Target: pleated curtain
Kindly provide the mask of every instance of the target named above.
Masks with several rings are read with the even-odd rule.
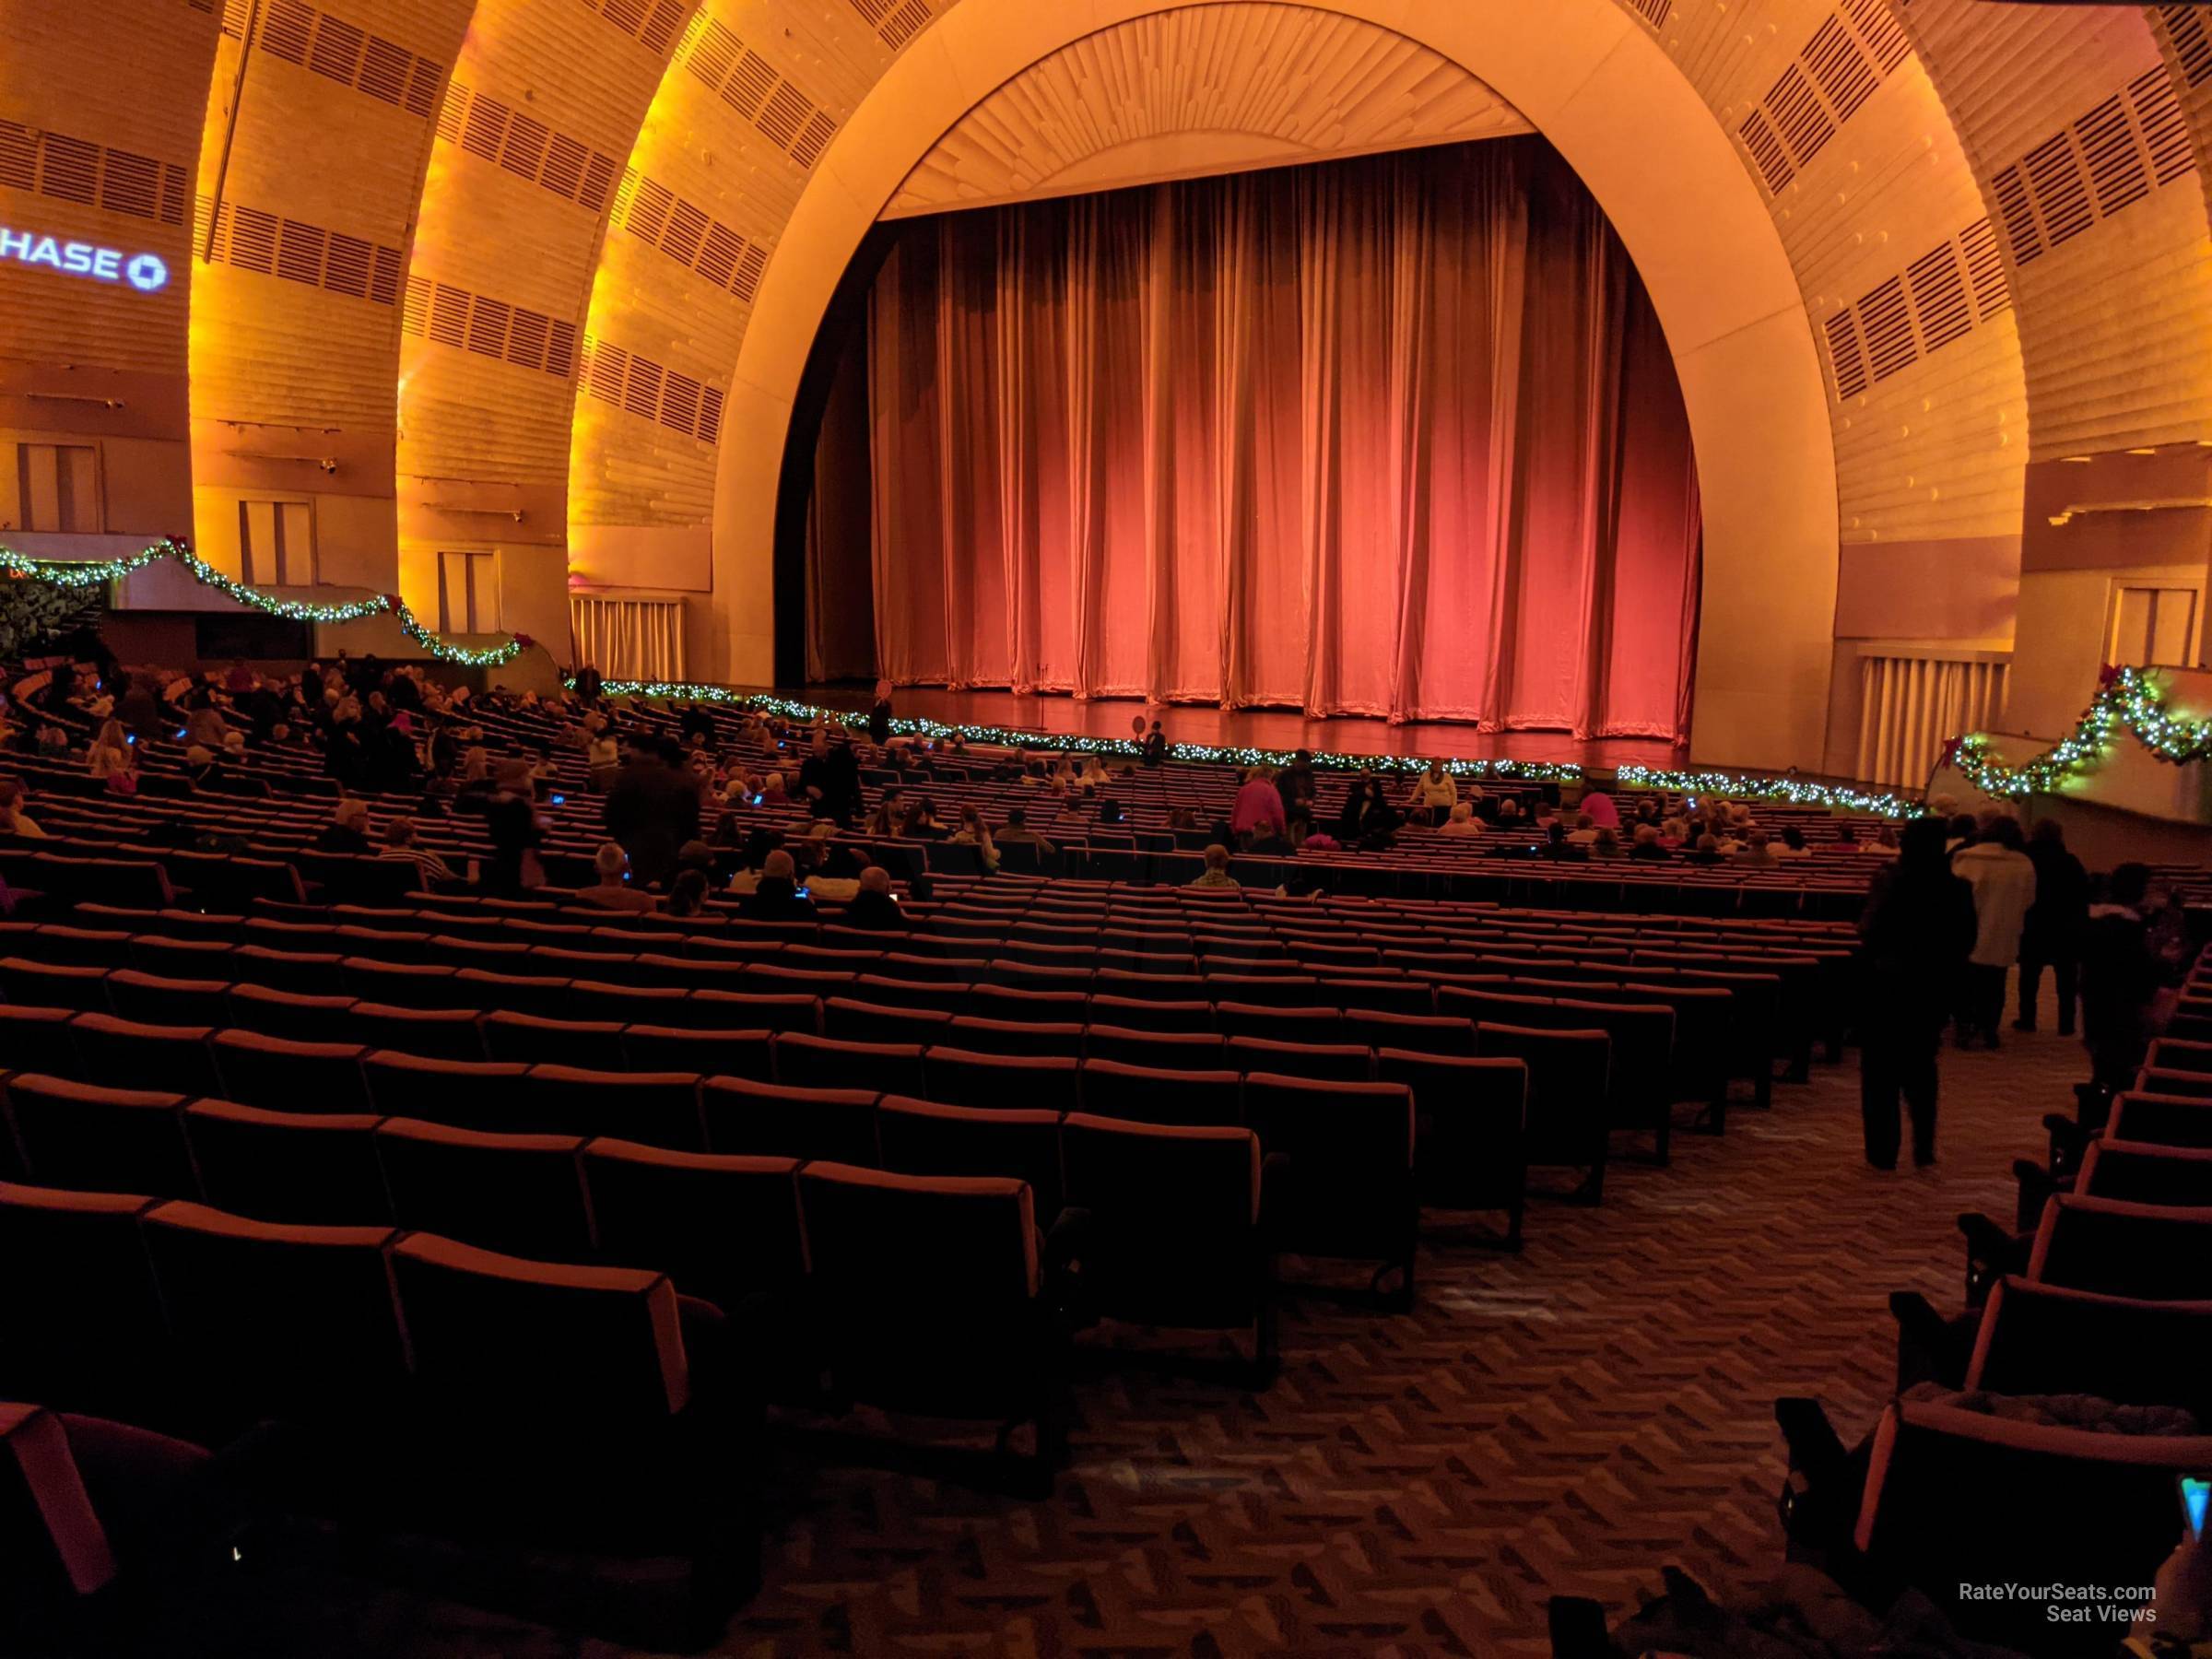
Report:
[[[1861,658],[1861,724],[1855,774],[1860,780],[1892,786],[1920,787],[1925,783],[1949,738],[1993,728],[2004,718],[2009,668],[2004,662],[1873,655]]]
[[[682,681],[685,674],[684,638],[684,606],[682,599],[571,594],[571,630],[577,662],[594,665],[606,680]]]
[[[1627,254],[1586,191],[1541,141],[1517,139],[1105,194],[916,222],[889,256],[870,301],[867,371],[875,661],[894,682],[1298,708],[1312,713],[1477,721],[1488,727],[1679,738],[1687,729],[1700,535],[1695,465],[1670,354]]]

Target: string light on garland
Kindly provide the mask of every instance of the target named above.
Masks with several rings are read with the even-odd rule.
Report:
[[[196,555],[182,540],[171,536],[124,559],[83,561],[36,559],[0,547],[0,572],[73,590],[117,582],[163,559],[180,563],[194,579],[237,603],[288,620],[338,625],[390,614],[406,635],[434,659],[456,665],[483,668],[500,667],[516,659],[533,641],[519,633],[498,644],[480,648],[453,644],[426,628],[395,593],[330,605],[274,596],[234,580]]]
[[[1688,797],[1712,796],[1735,801],[1765,800],[1894,818],[1914,817],[1921,809],[1918,804],[1890,792],[1865,790],[1853,785],[1831,784],[1789,776],[1759,776],[1711,771],[1687,771],[1623,765],[1616,771],[1621,785],[1675,793]]]
[[[1946,756],[1973,787],[1988,795],[2010,799],[2058,793],[2066,783],[2080,779],[2110,755],[2121,732],[2129,733],[2162,761],[2182,766],[2212,759],[2212,722],[2185,720],[2173,714],[2166,705],[2167,688],[2159,677],[2145,669],[2108,667],[2101,672],[2100,691],[2073,733],[2041,754],[2014,767],[1996,759],[1990,738],[1976,734],[1954,740]]]

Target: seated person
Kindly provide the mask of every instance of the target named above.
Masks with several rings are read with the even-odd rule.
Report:
[[[1034,845],[1040,856],[1048,856],[1055,851],[1053,844],[1041,835],[1029,829],[1026,822],[1026,809],[1015,806],[1007,808],[1005,826],[997,832],[994,841],[997,845],[1024,844]]]
[[[1781,846],[1769,848],[1777,859],[1804,859],[1812,856],[1803,830],[1794,825],[1783,828],[1780,833]]]
[[[1668,861],[1672,855],[1671,851],[1664,841],[1658,827],[1649,823],[1641,823],[1636,826],[1627,856],[1632,860],[1642,861]]]
[[[790,852],[780,849],[767,854],[753,891],[743,900],[739,912],[745,919],[769,922],[814,921],[818,914],[810,896],[799,888],[796,878],[796,865]]]
[[[880,865],[871,865],[860,872],[857,894],[847,906],[841,919],[845,926],[874,931],[906,931],[911,925],[894,896],[889,872]]]
[[[416,866],[419,882],[426,886],[435,881],[453,880],[454,873],[436,851],[418,846],[414,820],[402,815],[391,819],[385,829],[384,846],[377,855],[380,861],[407,862]]]
[[[330,822],[318,832],[312,843],[315,850],[337,853],[366,854],[372,851],[369,839],[370,815],[366,800],[351,796],[340,799]]]
[[[1484,833],[1485,826],[1475,815],[1474,804],[1467,801],[1461,801],[1451,808],[1451,815],[1440,828],[1440,833],[1456,837],[1472,837]]]
[[[576,902],[614,910],[646,912],[657,908],[657,901],[650,892],[629,886],[630,871],[629,855],[618,842],[607,841],[599,848],[593,860],[599,878],[595,886],[580,890],[575,896]]]
[[[1197,889],[1240,890],[1240,884],[1228,873],[1231,855],[1226,846],[1218,843],[1207,846],[1203,855],[1206,869],[1186,885],[1190,888]]]
[[[708,874],[696,867],[688,867],[681,870],[672,882],[665,902],[665,913],[673,917],[688,918],[699,916],[704,909],[710,884]]]
[[[20,782],[14,779],[0,779],[0,832],[30,839],[46,839],[46,833],[22,808],[29,794]]]
[[[1734,862],[1742,865],[1771,866],[1779,862],[1770,846],[1770,839],[1766,831],[1755,829],[1748,831],[1745,841],[1733,855]]]

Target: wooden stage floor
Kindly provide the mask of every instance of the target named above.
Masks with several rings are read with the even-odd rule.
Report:
[[[988,725],[1052,735],[1129,737],[1133,717],[1159,718],[1171,742],[1288,750],[1301,747],[1343,753],[1573,763],[1600,770],[1629,763],[1665,768],[1683,764],[1683,752],[1661,739],[1579,740],[1565,732],[1484,733],[1470,724],[1449,723],[1391,724],[1379,719],[1346,718],[1312,720],[1295,711],[1259,709],[1227,711],[1206,705],[1170,705],[1148,712],[1142,700],[1122,699],[1082,701],[1065,696],[1018,695],[1005,691],[906,688],[893,697],[895,713],[953,724]],[[837,709],[865,711],[873,697],[866,686],[838,685],[778,689],[774,695]]]

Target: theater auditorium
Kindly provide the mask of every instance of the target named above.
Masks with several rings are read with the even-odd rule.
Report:
[[[0,0],[0,1654],[35,1659],[2159,1659],[2212,1645],[2212,5],[1895,0]]]

